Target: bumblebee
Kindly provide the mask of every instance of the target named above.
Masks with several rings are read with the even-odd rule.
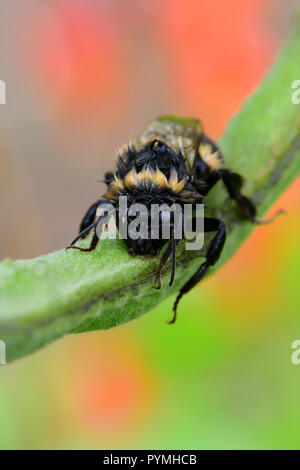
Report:
[[[150,210],[151,204],[166,204],[170,207],[174,202],[181,205],[202,203],[209,192],[218,181],[222,181],[229,195],[236,203],[245,218],[255,223],[267,223],[273,219],[263,220],[257,218],[255,204],[242,193],[243,178],[238,174],[226,168],[223,155],[213,140],[204,134],[200,121],[193,118],[184,118],[173,116],[163,116],[151,122],[144,132],[134,141],[120,150],[115,172],[106,172],[105,177],[106,191],[102,198],[90,206],[82,220],[79,233],[67,249],[71,248],[86,252],[95,251],[99,238],[96,228],[104,216],[100,216],[95,222],[97,209],[110,202],[118,213],[120,196],[127,196],[128,203],[142,203]],[[223,249],[226,237],[226,228],[224,222],[216,218],[204,217],[204,232],[215,232],[207,252],[205,260],[194,274],[181,288],[174,303],[172,323],[176,321],[177,307],[180,299],[194,287],[203,277],[209,268],[217,262]],[[167,245],[157,267],[158,288],[161,288],[161,271],[171,256],[172,264],[171,278],[169,284],[173,285],[176,263],[176,250],[179,240],[174,237],[174,231],[171,231],[170,240],[160,237],[154,240],[150,237],[133,239],[129,237],[124,240],[131,256],[157,256],[163,246]],[[85,237],[93,229],[94,231],[89,248],[82,248],[74,245],[80,239]]]

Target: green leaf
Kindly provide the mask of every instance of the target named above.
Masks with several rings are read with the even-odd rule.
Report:
[[[166,268],[163,275],[163,288],[159,291],[154,289],[157,260],[129,257],[122,240],[102,240],[95,253],[85,253],[63,250],[31,260],[4,260],[0,266],[0,339],[6,342],[8,362],[31,352],[66,334],[111,328],[134,319],[153,308],[166,297],[174,294],[195,271],[202,261],[205,248],[201,253],[184,250],[184,246],[179,247],[176,278],[173,288],[167,287],[171,267]],[[231,121],[220,143],[229,166],[247,178],[243,193],[253,198],[260,215],[264,213],[300,172],[300,105],[292,104],[292,82],[299,79],[300,21],[298,16],[290,36],[283,47],[275,64],[261,86],[246,102],[243,108]],[[216,216],[227,222],[228,238],[220,260],[212,272],[230,258],[255,227],[242,219],[219,182],[206,200]],[[166,312],[167,320],[172,312]]]

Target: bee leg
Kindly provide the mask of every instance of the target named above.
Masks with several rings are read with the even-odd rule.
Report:
[[[83,248],[76,246],[71,245],[66,249],[74,249],[78,250],[82,252],[89,252],[94,251],[99,241],[99,239],[95,226],[93,236],[91,240],[90,246],[87,248]]]
[[[169,283],[170,288],[173,284],[175,276],[176,264],[176,248],[178,244],[178,240],[173,239],[171,242],[172,246],[171,245],[172,251],[172,268],[171,275]]]
[[[171,240],[168,245],[161,259],[157,268],[157,274],[156,272],[157,280],[157,286],[154,288],[159,289],[161,288],[161,273],[162,269],[167,262],[171,254],[172,250],[172,240]]]
[[[256,212],[256,208],[253,202],[248,198],[241,193],[241,189],[243,184],[243,179],[239,174],[232,172],[227,169],[223,169],[218,172],[225,186],[230,197],[235,200],[238,206],[245,216],[247,218],[251,221],[257,224],[266,224],[271,222],[279,215],[283,214],[285,211],[281,210],[274,214],[271,218],[267,219],[261,219],[257,217]]]
[[[206,256],[206,260],[201,265],[194,275],[187,281],[181,289],[175,301],[173,308],[173,317],[169,324],[176,322],[177,310],[178,304],[183,295],[189,292],[203,277],[207,271],[209,267],[215,264],[218,260],[223,249],[226,237],[226,231],[224,222],[218,219],[210,218],[204,218],[204,232],[217,232],[211,242]]]
[[[76,249],[84,252],[89,251],[93,251],[96,247],[99,240],[99,238],[97,232],[97,225],[107,218],[112,213],[107,210],[105,213],[100,216],[97,221],[88,226],[81,232],[75,238],[66,249],[67,250],[73,248],[71,249]],[[94,229],[94,234],[89,248],[85,249],[78,247],[72,246],[79,240],[87,233],[92,229],[93,227]]]

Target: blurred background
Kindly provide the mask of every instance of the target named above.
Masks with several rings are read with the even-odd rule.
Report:
[[[102,194],[104,187],[98,181],[113,165],[116,150],[124,141],[140,132],[156,115],[174,113],[201,118],[208,134],[215,138],[221,137],[228,121],[266,74],[290,26],[297,0],[163,0],[140,1],[136,0],[11,0],[0,4],[0,79],[7,83],[7,104],[0,106],[0,210],[1,218],[0,257],[27,258],[65,247],[77,230],[80,219],[86,208]],[[300,448],[300,367],[291,363],[291,343],[300,337],[300,293],[298,288],[300,271],[300,182],[298,178],[272,210],[284,207],[289,214],[270,226],[259,227],[233,259],[216,274],[199,286],[182,302],[178,322],[173,328],[166,325],[173,299],[169,299],[157,308],[132,323],[110,330],[67,337],[32,355],[0,369],[0,448],[48,449],[105,448],[183,449]]]

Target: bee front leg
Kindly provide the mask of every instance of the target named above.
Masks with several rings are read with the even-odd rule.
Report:
[[[102,205],[102,204],[106,204],[110,202],[110,201],[103,199],[101,199],[91,205],[85,214],[81,222],[80,226],[79,233],[83,232],[86,228],[92,224],[95,219],[98,207]],[[88,234],[88,232],[87,232],[80,238],[85,238]]]

